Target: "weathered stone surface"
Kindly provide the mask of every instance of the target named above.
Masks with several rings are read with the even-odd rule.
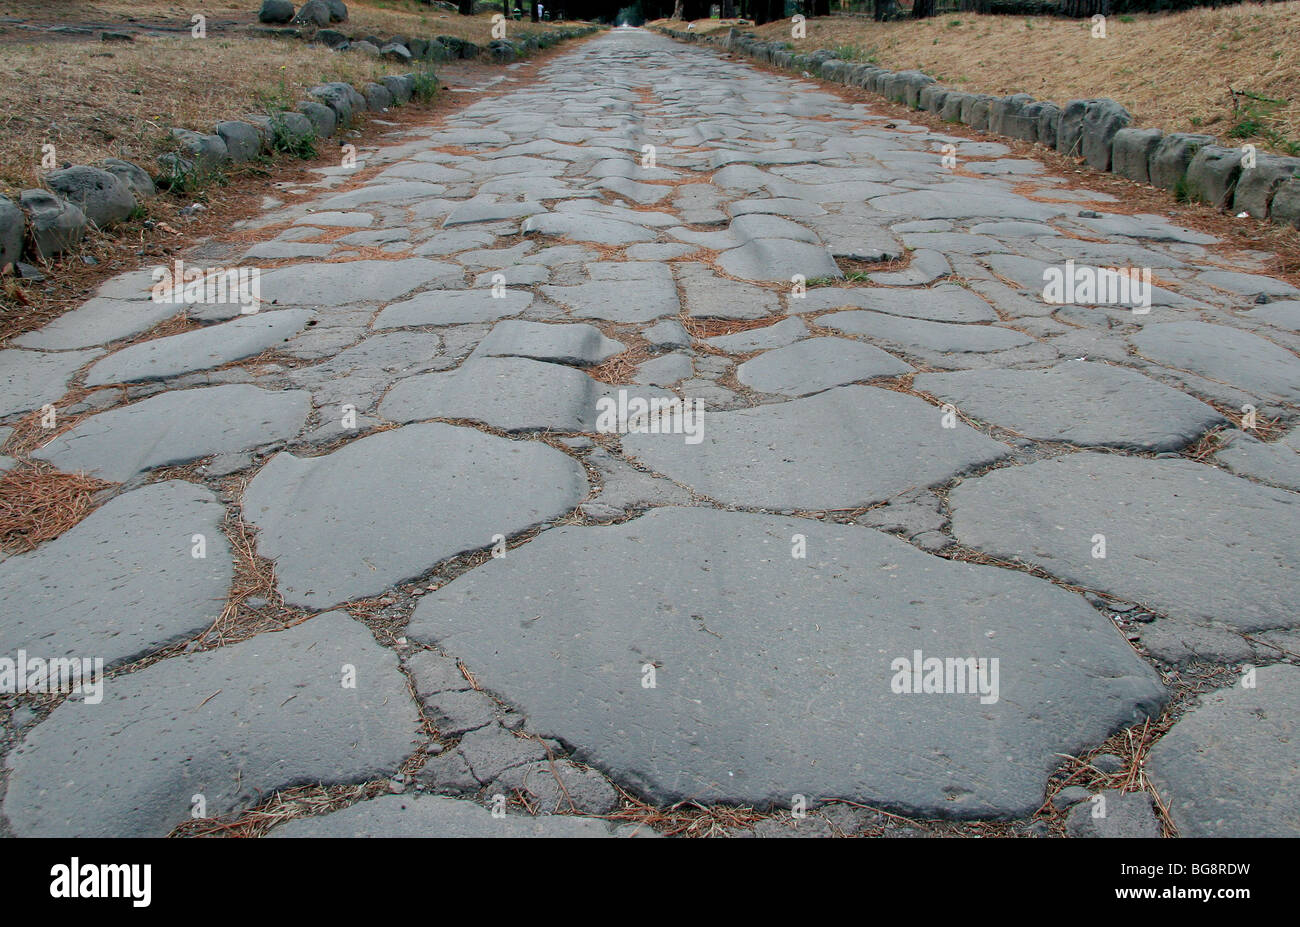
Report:
[[[1200,148],[1193,157],[1187,169],[1185,180],[1188,195],[1215,208],[1225,208],[1231,203],[1234,191],[1241,170],[1242,150],[1235,148],[1225,148],[1211,143]]]
[[[949,492],[954,534],[959,542],[1002,558],[1036,564],[1066,581],[1153,608],[1176,618],[1217,621],[1245,630],[1296,626],[1298,620],[1292,605],[1300,588],[1300,546],[1293,529],[1300,497],[1281,490],[1260,486],[1187,459],[1150,460],[1080,452],[1066,457],[998,470],[962,483]],[[1105,557],[1095,557],[1096,535],[1104,535]]]
[[[1150,156],[1148,167],[1150,184],[1172,191],[1178,190],[1185,182],[1187,170],[1197,152],[1207,144],[1212,144],[1215,140],[1214,136],[1201,134],[1171,133],[1160,139]]]
[[[1214,408],[1128,368],[1077,360],[1044,370],[986,370],[945,373],[922,373],[913,379],[913,388],[954,404],[964,415],[1007,428],[1035,440],[1060,441],[1087,446],[1107,446],[1156,451],[1174,451],[1196,440],[1205,431],[1226,421]]]
[[[1160,838],[1162,833],[1150,795],[1143,792],[1123,792],[1117,789],[1104,790],[1085,802],[1080,802],[1071,809],[1066,820],[1067,835],[1076,838]]]
[[[543,295],[568,308],[574,317],[605,319],[618,322],[640,322],[678,314],[681,307],[672,273],[666,265],[638,262],[609,265],[609,277],[597,278],[595,269],[605,265],[589,265],[593,280],[570,286],[541,286]]]
[[[990,325],[963,325],[897,317],[873,311],[846,311],[823,316],[817,320],[820,325],[843,332],[861,335],[904,346],[946,353],[979,353],[1004,350],[1033,343],[1033,339],[1017,331]]]
[[[556,517],[573,508],[588,491],[582,466],[558,451],[538,443],[508,441],[470,429],[435,423],[410,426],[365,437],[323,457],[301,458],[282,452],[270,461],[247,487],[242,505],[245,519],[258,527],[258,552],[276,561],[278,585],[287,602],[320,609],[381,591],[394,584],[415,578],[442,560],[491,545],[496,534],[509,536]]]
[[[35,189],[22,191],[19,201],[21,208],[27,215],[30,226],[30,244],[36,256],[46,259],[71,249],[84,237],[88,222],[86,215],[76,206],[44,190]]]
[[[680,264],[677,270],[688,317],[699,318],[753,319],[779,312],[780,305],[776,295],[770,290],[718,276],[702,264]]]
[[[27,411],[57,402],[66,392],[69,381],[74,373],[102,353],[95,350],[48,353],[16,349],[0,351],[0,369],[3,373],[4,388],[0,395],[0,416]]]
[[[267,633],[210,652],[170,658],[106,684],[102,705],[67,700],[8,756],[10,775],[3,809],[17,834],[26,836],[161,837],[191,817],[194,795],[202,795],[209,815],[224,815],[249,807],[276,790],[304,784],[361,782],[393,773],[413,748],[420,722],[394,653],[379,646],[365,626],[340,613],[329,613],[281,632]],[[341,666],[355,668],[356,687],[340,686]]]
[[[92,386],[114,383],[165,379],[194,371],[207,369],[260,354],[284,343],[313,321],[315,314],[303,307],[259,313],[220,324],[144,342],[121,349],[95,364],[87,373],[86,384]]]
[[[914,368],[875,346],[837,337],[822,337],[809,339],[763,353],[739,366],[735,374],[739,382],[760,392],[802,396],[849,383],[881,377],[891,377],[913,372]]]
[[[578,745],[577,757],[659,802],[682,799],[787,804],[793,794],[877,802],[926,814],[971,816],[1027,813],[1040,803],[1046,775],[1059,758],[1161,703],[1161,685],[1102,616],[1081,599],[1023,574],[939,560],[870,529],[699,508],[666,508],[617,527],[557,529],[423,598],[409,630],[416,639],[435,639],[465,660],[482,684],[518,703],[538,733]],[[982,705],[976,695],[910,695],[891,692],[892,662],[920,648],[927,654],[998,655],[1004,668],[1001,701]],[[649,586],[612,580],[632,561],[650,577],[674,572],[685,581]],[[806,537],[807,559],[788,556],[794,534]],[[704,559],[682,573],[685,550],[708,551]],[[657,666],[655,688],[641,687],[646,664]]]
[[[1256,335],[1225,326],[1196,321],[1151,324],[1130,337],[1130,341],[1148,359],[1171,367],[1185,369],[1248,391],[1277,396],[1294,402],[1300,400],[1300,359],[1290,352]]]
[[[127,662],[208,628],[221,614],[233,573],[228,542],[221,530],[225,511],[209,490],[184,481],[155,483],[114,498],[64,534],[29,553],[0,561],[0,595],[7,605],[0,619],[0,648],[8,655],[22,649],[46,659],[65,657],[102,658],[107,666]],[[194,557],[195,544],[202,544],[203,557]]]
[[[501,297],[494,297],[490,288],[479,287],[468,290],[429,290],[404,301],[391,304],[380,313],[372,325],[377,329],[430,325],[434,326],[491,321],[520,314],[533,304],[533,294],[525,290],[506,289]]]
[[[84,470],[104,480],[123,482],[136,475],[158,467],[183,464],[209,455],[253,448],[292,437],[302,426],[310,407],[310,394],[304,391],[271,391],[242,383],[168,392],[88,417],[31,455],[68,472]]]
[[[1273,443],[1265,443],[1243,433],[1237,434],[1228,446],[1214,454],[1212,461],[1240,475],[1285,488],[1300,491],[1300,427],[1296,427]]]
[[[1256,155],[1254,166],[1243,166],[1234,193],[1232,207],[1233,213],[1245,212],[1256,218],[1263,218],[1269,215],[1269,208],[1275,194],[1280,186],[1300,173],[1300,158],[1278,156],[1262,153]]]
[[[1300,740],[1296,729],[1300,711],[1300,668],[1280,663],[1255,669],[1252,689],[1238,683],[1205,694],[1152,748],[1147,761],[1147,769],[1182,837],[1294,837],[1300,835],[1300,810],[1293,799],[1300,785]]]
[[[623,439],[624,450],[651,468],[724,503],[775,508],[812,509],[851,508],[884,499],[908,488],[942,483],[961,473],[1005,456],[1010,449],[960,424],[954,429],[942,428],[940,411],[914,397],[873,387],[844,386],[804,399],[730,412],[703,412],[703,442],[687,445],[679,434],[628,434]]]
[[[808,334],[808,328],[800,318],[789,318],[764,327],[748,329],[730,334],[704,339],[704,343],[728,353],[736,354],[782,347],[795,341]]]
[[[992,307],[972,291],[952,284],[942,284],[932,288],[893,289],[880,287],[820,288],[809,290],[804,298],[789,300],[790,312],[813,312],[827,309],[856,307],[911,318],[948,322],[978,322],[995,321],[999,318]]]
[[[609,825],[600,819],[558,814],[523,815],[510,814],[498,819],[487,808],[468,800],[414,794],[410,795],[388,795],[357,803],[329,814],[292,820],[272,831],[269,836],[299,838],[599,838],[612,836]]]
[[[59,316],[41,328],[17,337],[13,343],[18,346],[51,350],[62,350],[95,346],[139,334],[178,313],[182,308],[173,303],[148,300],[122,300],[96,296],[78,308]]]
[[[1162,131],[1157,128],[1138,128],[1127,127],[1117,130],[1112,141],[1112,172],[1137,182],[1150,183],[1149,163],[1152,155],[1163,137]]]
[[[284,306],[302,306],[306,307],[337,306],[355,303],[381,303],[388,302],[421,287],[453,275],[459,277],[460,269],[455,265],[418,258],[395,260],[368,260],[339,263],[305,263],[271,270],[261,276],[261,292],[264,301]]]
[[[46,184],[66,200],[81,209],[85,216],[99,226],[107,226],[127,218],[135,209],[136,201],[127,185],[113,173],[97,168],[85,166],[75,166],[50,172],[45,178]]]
[[[586,324],[551,324],[513,320],[497,323],[474,352],[474,357],[522,357],[580,366],[598,364],[626,349],[622,343],[606,337],[596,327]]]

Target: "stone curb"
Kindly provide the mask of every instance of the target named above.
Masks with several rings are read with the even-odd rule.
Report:
[[[946,122],[959,122],[980,131],[1045,145],[1063,154],[1084,160],[1091,167],[1169,190],[1180,197],[1201,201],[1217,208],[1300,228],[1300,158],[1258,153],[1246,145],[1239,148],[1220,146],[1216,137],[1131,127],[1132,117],[1123,106],[1111,99],[1070,100],[1063,106],[1019,94],[1002,97],[954,90],[938,84],[934,78],[915,70],[895,72],[875,65],[844,61],[826,48],[799,55],[777,42],[759,42],[754,34],[731,28],[723,35],[704,35],[657,26],[655,31],[680,41],[715,45],[782,69],[804,72],[822,79],[872,91],[909,108],[934,113]]]

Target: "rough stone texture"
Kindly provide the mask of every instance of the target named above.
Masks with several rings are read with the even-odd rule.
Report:
[[[1196,321],[1153,323],[1129,338],[1142,355],[1158,363],[1187,370],[1246,389],[1296,402],[1300,400],[1300,359],[1290,352],[1258,336],[1225,326]]]
[[[7,605],[0,619],[0,646],[7,655],[22,650],[45,657],[98,657],[108,666],[129,661],[206,629],[221,613],[233,573],[229,546],[221,529],[225,511],[209,490],[179,480],[150,485],[114,498],[64,534],[29,553],[0,562],[0,595]],[[201,535],[204,557],[194,558],[195,535]]]
[[[1296,427],[1273,443],[1265,443],[1243,433],[1231,434],[1233,440],[1223,449],[1214,454],[1211,460],[1237,474],[1284,488],[1300,491],[1300,427]]]
[[[65,701],[8,756],[9,780],[3,808],[16,834],[26,836],[161,837],[191,817],[193,795],[203,795],[209,816],[223,815],[251,806],[276,790],[304,784],[361,782],[393,773],[413,748],[420,720],[393,653],[378,646],[368,629],[339,612],[315,617],[286,631],[265,634],[206,653],[173,657],[106,684],[102,705]],[[355,668],[355,688],[339,684],[347,666]]]
[[[959,423],[955,429],[942,428],[940,411],[914,397],[870,387],[844,386],[808,398],[732,412],[704,412],[702,443],[686,445],[679,434],[628,434],[623,439],[624,451],[650,467],[723,503],[774,508],[812,509],[851,508],[882,500],[907,488],[943,483],[954,476],[1004,456],[1010,449]]]
[[[1225,208],[1231,203],[1236,183],[1241,171],[1242,150],[1235,148],[1225,148],[1209,143],[1198,150],[1188,166],[1185,178],[1187,191],[1190,196],[1216,208]]]
[[[575,461],[542,444],[508,441],[465,428],[436,423],[409,426],[363,438],[322,457],[300,458],[283,452],[271,460],[250,483],[244,495],[244,518],[258,527],[258,552],[275,560],[279,587],[286,601],[316,609],[379,592],[393,584],[415,578],[439,562],[465,552],[491,546],[494,534],[512,535],[556,517],[573,508],[588,491],[584,471]]]
[[[1235,188],[1232,206],[1233,213],[1245,212],[1256,218],[1266,218],[1269,214],[1269,207],[1278,188],[1300,172],[1300,158],[1275,156],[1265,153],[1258,153],[1254,167],[1243,167]]]
[[[1074,805],[1066,819],[1067,835],[1076,838],[1160,838],[1162,833],[1150,795],[1143,792],[1125,792],[1113,789],[1104,790],[1091,799]]]
[[[409,630],[416,639],[434,639],[466,661],[482,684],[518,703],[538,733],[578,745],[577,757],[657,801],[697,800],[788,804],[796,791],[819,800],[837,797],[945,816],[1024,814],[1041,803],[1043,778],[1060,758],[1160,705],[1161,684],[1102,616],[1077,597],[1020,573],[939,560],[870,529],[699,508],[666,508],[619,527],[557,529],[423,598]],[[1005,669],[998,703],[981,705],[977,696],[894,694],[890,662],[919,648],[934,654],[998,655]],[[618,580],[630,562],[646,577],[676,574],[683,581],[647,584]],[[791,558],[791,535],[806,535],[808,558]],[[709,551],[704,561],[681,561],[683,545]],[[655,688],[642,688],[644,664],[657,665]]]
[[[570,815],[542,814],[534,817],[512,813],[498,819],[488,809],[472,801],[434,796],[408,795],[388,795],[354,804],[329,814],[292,820],[271,832],[270,836],[296,838],[596,838],[612,836],[609,825],[597,818],[586,818]]]
[[[31,246],[38,257],[49,258],[72,248],[83,238],[87,227],[88,219],[78,207],[44,190],[24,190],[20,195],[20,206],[28,216]]]
[[[99,226],[107,226],[128,217],[136,207],[136,201],[127,185],[114,174],[102,169],[85,166],[75,166],[50,172],[45,178],[46,184],[64,199],[80,208],[86,217]]]
[[[1149,162],[1163,136],[1162,130],[1155,128],[1142,129],[1127,127],[1117,130],[1112,141],[1112,167],[1113,172],[1140,183],[1150,183]]]
[[[313,307],[345,305],[351,303],[380,303],[390,301],[458,270],[454,265],[418,258],[396,260],[353,261],[345,263],[309,263],[274,269],[261,276],[261,290],[264,301],[280,305]]]
[[[21,255],[25,229],[25,218],[22,210],[8,198],[0,196],[0,268],[16,263]]]
[[[0,371],[3,371],[4,388],[0,395],[0,416],[37,409],[48,403],[54,404],[66,393],[68,381],[76,371],[103,352],[97,351],[67,351],[55,353],[11,349],[0,351]]]
[[[736,375],[739,382],[760,392],[802,396],[849,383],[880,377],[891,377],[913,372],[914,368],[875,346],[835,337],[809,339],[764,353],[738,366]]]
[[[1151,184],[1171,191],[1177,190],[1185,181],[1187,170],[1196,154],[1202,147],[1215,141],[1214,136],[1201,134],[1171,133],[1160,139],[1150,156],[1148,166],[1149,180]]]
[[[546,361],[582,366],[598,364],[626,349],[622,343],[605,337],[596,327],[585,324],[551,324],[512,320],[497,323],[475,351],[475,356],[525,357]]]
[[[431,290],[404,301],[392,304],[382,311],[373,323],[376,329],[429,325],[441,325],[491,321],[520,314],[532,305],[534,297],[529,291],[506,289],[502,297],[494,297],[490,289],[478,288],[470,290]]]
[[[871,311],[848,311],[822,316],[817,320],[820,325],[851,334],[859,334],[895,344],[945,353],[979,353],[1004,350],[1033,343],[1033,339],[1017,331],[990,325],[961,325],[902,318]]]
[[[289,438],[298,432],[309,410],[310,395],[304,391],[271,391],[244,384],[228,384],[214,387],[172,391],[86,418],[31,455],[68,472],[83,470],[102,479],[121,482],[154,468],[186,463],[208,455],[253,448]]]
[[[165,379],[194,371],[207,369],[260,354],[285,342],[314,320],[314,313],[299,308],[259,313],[218,325],[140,343],[123,349],[96,363],[87,373],[86,384],[92,386],[114,383]]]
[[[988,370],[918,375],[912,382],[913,388],[954,404],[962,413],[975,419],[1005,427],[1031,438],[1090,446],[1107,446],[1156,451],[1172,451],[1186,446],[1210,428],[1226,421],[1213,407],[1127,368],[1076,360],[1045,370]]]
[[[906,289],[892,289],[880,287],[860,288],[819,288],[808,291],[804,299],[790,299],[791,311],[810,312],[826,309],[855,307],[911,318],[960,323],[996,321],[998,317],[990,305],[972,291],[950,284],[942,284],[932,288]]]
[[[1255,669],[1254,688],[1247,688],[1241,682],[1206,694],[1155,745],[1148,756],[1147,767],[1182,837],[1294,837],[1300,835],[1300,812],[1293,798],[1300,786],[1300,741],[1296,728],[1300,712],[1300,668],[1282,664]]]
[[[1175,618],[1216,621],[1244,630],[1295,626],[1299,620],[1292,606],[1300,587],[1297,568],[1299,548],[1293,528],[1300,497],[1284,491],[1260,486],[1187,459],[1149,460],[1094,453],[1079,453],[1062,458],[997,470],[962,483],[948,493],[957,541],[999,557],[1036,564],[1066,581],[1151,607]],[[1096,534],[1105,535],[1106,557],[1093,557]]]

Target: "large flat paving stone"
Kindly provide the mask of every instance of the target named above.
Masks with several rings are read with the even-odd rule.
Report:
[[[541,443],[502,439],[469,428],[433,423],[409,426],[365,437],[322,457],[300,458],[283,452],[272,459],[249,484],[243,499],[244,518],[258,527],[258,552],[275,561],[278,584],[286,602],[319,609],[374,593],[421,575],[439,562],[462,553],[490,546],[496,533],[509,536],[552,519],[574,508],[589,491],[584,470],[575,460]]]
[[[419,258],[394,260],[361,260],[333,263],[303,263],[271,270],[261,276],[260,283],[263,301],[286,306],[323,307],[357,303],[385,303],[432,283],[459,279],[464,272],[459,265]]]
[[[1223,449],[1214,454],[1211,461],[1237,474],[1284,488],[1300,491],[1300,425],[1273,443],[1265,443],[1245,434],[1240,434]]]
[[[532,305],[534,297],[530,291],[506,289],[501,297],[493,296],[491,288],[480,287],[466,290],[433,290],[418,294],[410,299],[391,304],[379,313],[373,323],[374,329],[382,329],[415,326],[435,326],[493,321],[522,313]]]
[[[687,316],[694,318],[755,319],[779,311],[780,304],[776,294],[770,290],[721,277],[702,264],[678,264],[678,278],[682,289]]]
[[[1061,458],[997,470],[958,485],[949,494],[954,534],[961,543],[1000,557],[1036,564],[1064,580],[1145,605],[1176,618],[1220,622],[1246,631],[1300,625],[1294,604],[1300,589],[1300,542],[1295,531],[1300,496],[1249,482],[1191,460],[1129,458],[1111,454],[1081,452]],[[1097,534],[1105,537],[1105,557],[1094,557]]]
[[[914,368],[877,347],[848,339],[821,336],[762,353],[737,367],[736,376],[739,382],[760,392],[802,396],[849,383],[880,377],[891,377],[913,372]]]
[[[626,262],[622,264],[588,265],[593,280],[569,286],[547,285],[540,288],[543,295],[567,308],[575,318],[594,318],[626,323],[649,321],[665,316],[678,316],[681,307],[672,273],[667,265],[644,262]],[[600,277],[602,267],[606,276]]]
[[[789,300],[789,311],[799,313],[836,309],[861,308],[904,317],[944,322],[966,323],[995,321],[999,318],[993,308],[971,290],[951,284],[943,284],[930,288],[846,287],[826,287],[809,290],[803,298]]]
[[[86,386],[164,379],[211,368],[258,355],[286,342],[314,320],[316,314],[302,307],[261,313],[179,334],[138,343],[111,354],[94,365],[87,373]]]
[[[1129,339],[1144,357],[1163,365],[1188,370],[1249,392],[1277,396],[1292,402],[1300,402],[1300,357],[1259,336],[1225,326],[1195,321],[1150,324]]]
[[[1253,689],[1241,683],[1207,693],[1151,748],[1146,767],[1182,837],[1300,837],[1300,808],[1294,799],[1300,789],[1300,668],[1278,664],[1256,668]]]
[[[245,450],[293,437],[301,428],[310,409],[311,394],[304,390],[271,391],[244,384],[226,385],[166,392],[136,403],[90,416],[31,455],[68,472],[85,471],[104,480],[123,482],[154,468],[186,463],[209,455]]]
[[[956,428],[943,428],[940,410],[912,396],[873,387],[843,386],[803,399],[727,412],[703,411],[701,443],[688,445],[679,434],[627,434],[622,441],[624,450],[651,468],[723,503],[768,508],[817,510],[855,507],[882,500],[910,488],[935,485],[1007,455],[1010,449],[959,423]]]
[[[791,239],[760,238],[723,252],[717,258],[717,265],[728,274],[747,280],[771,282],[790,282],[795,275],[800,275],[807,280],[843,277],[843,273],[824,246]]]
[[[147,299],[127,300],[96,297],[38,329],[20,336],[12,341],[16,346],[53,350],[64,350],[96,346],[139,334],[184,310],[184,306]]]
[[[0,652],[13,655],[19,648],[42,658],[76,657],[103,658],[107,667],[126,662],[203,631],[223,612],[233,573],[229,545],[221,529],[225,510],[210,490],[187,482],[170,481],[148,485],[112,499],[62,535],[29,552],[0,562],[0,597],[6,605],[0,615]],[[194,557],[196,543],[202,543],[202,557]]]
[[[476,421],[506,431],[548,430],[578,432],[594,430],[597,416],[596,400],[606,391],[604,385],[580,371],[562,365],[523,358],[486,358],[472,358],[453,371],[426,374],[401,380],[390,391],[379,407],[379,414],[390,421],[411,422],[438,418]]]
[[[408,630],[413,638],[435,642],[464,661],[481,685],[520,706],[534,731],[574,746],[575,756],[656,803],[682,800],[789,805],[796,793],[816,801],[839,798],[943,817],[1022,815],[1039,807],[1049,771],[1070,754],[1157,709],[1163,698],[1160,682],[1102,615],[1079,597],[1022,573],[937,559],[875,530],[774,516],[670,506],[617,526],[558,528],[422,598]],[[896,659],[912,660],[919,649],[925,656],[999,659],[998,701],[974,694],[895,692]],[[790,556],[796,534],[806,541],[806,558]],[[642,685],[653,666],[653,687]]]
[[[473,353],[477,357],[522,357],[558,363],[586,366],[600,363],[625,350],[624,344],[604,336],[595,326],[587,324],[550,324],[517,320],[507,320],[496,324]]]
[[[409,795],[384,795],[328,814],[292,820],[272,831],[271,836],[286,838],[603,838],[613,836],[610,826],[600,819],[558,814],[527,815],[511,814],[498,818],[488,809],[472,801],[435,796],[413,794]]]
[[[1192,442],[1211,427],[1225,423],[1223,416],[1210,406],[1128,368],[1086,361],[1073,361],[1043,370],[984,370],[947,373],[922,373],[913,379],[913,388],[954,404],[962,412],[980,421],[995,424],[1037,440],[1058,441],[1087,446],[1106,446],[1155,451],[1174,451]]]
[[[1020,332],[991,325],[957,324],[899,317],[878,312],[862,310],[851,310],[822,316],[817,319],[818,324],[845,333],[862,335],[906,347],[945,353],[989,353],[1033,344],[1033,339]]]
[[[3,809],[16,833],[23,836],[161,837],[190,818],[195,796],[202,796],[208,816],[234,813],[269,797],[275,790],[301,785],[361,782],[392,775],[414,748],[421,722],[394,653],[379,646],[367,627],[339,613],[329,613],[280,632],[268,633],[209,652],[171,658],[106,683],[101,705],[68,700],[37,726],[6,760],[11,772]],[[350,667],[356,685],[342,684]]]
[[[3,388],[0,392],[0,416],[30,411],[58,401],[67,391],[69,381],[74,373],[103,352],[97,350],[71,351],[53,353],[16,349],[0,350],[0,375],[3,379]]]

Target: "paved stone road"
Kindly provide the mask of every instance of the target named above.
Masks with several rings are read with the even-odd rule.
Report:
[[[121,484],[111,500],[57,540],[0,563],[0,653],[103,658],[113,674],[98,697],[20,706],[9,720],[5,816],[15,834],[162,835],[194,816],[235,814],[287,786],[391,780],[398,792],[279,828],[282,833],[611,834],[598,819],[496,817],[467,801],[528,790],[539,810],[611,811],[616,784],[651,802],[793,803],[845,799],[923,817],[1027,818],[1041,806],[1051,771],[1121,728],[1161,714],[1189,667],[1222,687],[1186,703],[1145,766],[1182,834],[1298,834],[1297,503],[1300,498],[1300,290],[1258,273],[1268,255],[1220,251],[1214,239],[1069,185],[998,144],[933,133],[816,87],[638,31],[615,31],[551,61],[540,74],[361,158],[376,174],[358,186],[343,167],[322,172],[319,197],[263,215],[251,246],[205,248],[192,261],[261,266],[262,311],[247,316],[236,300],[187,306],[149,300],[150,270],[115,278],[88,304],[1,352],[4,423],[51,403],[78,420],[31,456]],[[281,604],[243,600],[222,618],[237,563],[222,525],[235,517],[255,531],[257,553],[274,561]],[[1150,802],[1110,793],[1114,817],[1099,824],[1086,801],[1071,814],[1071,833],[1157,833]],[[1097,266],[1151,269],[1150,300],[1119,301],[1083,288]],[[632,434],[608,414],[650,399],[701,400]],[[142,342],[139,335],[186,309],[203,326]],[[249,635],[266,612],[309,620]],[[1212,456],[1185,452],[1212,429],[1224,442]],[[1072,274],[1055,305],[1043,272]],[[1266,430],[1240,430],[1244,406]]]

